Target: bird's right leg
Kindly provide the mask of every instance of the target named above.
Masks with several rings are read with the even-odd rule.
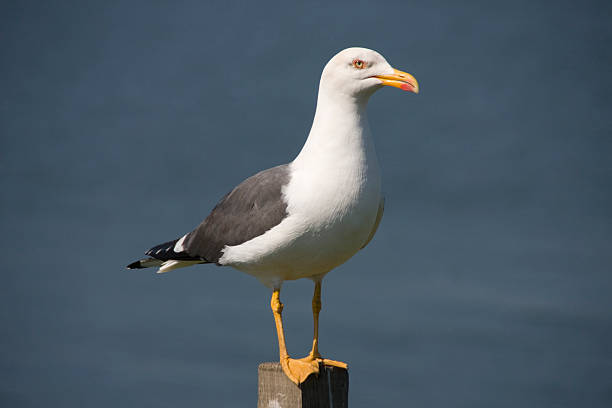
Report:
[[[282,315],[283,305],[280,300],[280,288],[273,290],[271,302],[271,306],[275,320],[279,345],[280,363],[283,370],[289,379],[298,385],[306,380],[308,376],[314,373],[319,374],[319,363],[317,360],[307,361],[291,359],[287,352],[282,321]]]
[[[320,279],[315,281],[315,287],[312,302],[312,307],[314,327],[314,332],[312,349],[308,356],[304,357],[301,361],[310,361],[314,360],[325,365],[339,367],[345,369],[349,368],[347,364],[343,362],[323,358],[319,352],[318,346],[319,338],[319,314],[321,310],[321,291],[322,281]]]

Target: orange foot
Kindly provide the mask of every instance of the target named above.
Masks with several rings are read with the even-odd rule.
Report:
[[[282,368],[284,372],[291,381],[298,385],[303,382],[312,374],[319,374],[319,362],[315,359],[308,361],[304,359],[292,359],[288,357],[284,359],[281,359],[280,363]]]
[[[323,358],[319,355],[315,356],[312,353],[302,359],[292,359],[288,357],[280,361],[282,367],[284,372],[291,381],[298,385],[306,381],[307,378],[312,374],[319,374],[319,365],[322,364],[328,366],[332,366],[347,369],[348,365],[343,362]]]
[[[306,357],[305,357],[299,360],[308,362],[317,361],[317,363],[323,364],[328,366],[332,366],[341,368],[346,369],[349,367],[346,363],[338,361],[322,358],[321,354],[316,353],[316,354],[311,353]]]

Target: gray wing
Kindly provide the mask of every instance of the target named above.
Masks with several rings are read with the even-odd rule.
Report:
[[[374,226],[368,238],[365,243],[360,249],[362,249],[366,247],[373,238],[378,228],[384,212],[385,197],[381,197],[377,214]]]
[[[281,222],[287,215],[286,209],[287,205],[282,196],[282,189],[289,181],[289,165],[281,165],[258,173],[245,180],[224,197],[215,207],[207,218],[191,233],[187,234],[183,243],[184,250],[190,257],[197,258],[210,262],[218,263],[222,255],[222,250],[226,245],[235,246],[261,235]]]

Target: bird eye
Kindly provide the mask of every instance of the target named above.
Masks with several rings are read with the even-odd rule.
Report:
[[[362,60],[358,59],[354,59],[352,63],[353,67],[357,69],[362,69],[366,67],[366,63]]]

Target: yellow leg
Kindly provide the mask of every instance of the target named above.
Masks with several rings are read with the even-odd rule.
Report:
[[[319,363],[315,358],[308,361],[291,359],[287,353],[282,322],[282,315],[283,305],[280,301],[280,289],[274,289],[271,301],[271,307],[274,315],[276,326],[279,345],[280,363],[285,373],[289,379],[298,385],[306,380],[309,375],[319,372]]]
[[[316,281],[312,301],[312,308],[314,328],[313,341],[312,349],[310,355],[314,358],[321,358],[318,349],[318,337],[319,315],[321,308],[321,281]]]
[[[318,349],[318,336],[319,315],[321,308],[321,281],[317,280],[315,283],[315,287],[312,302],[312,307],[314,327],[314,332],[312,349],[309,355],[301,360],[309,362],[316,361],[325,365],[340,367],[346,369],[348,367],[346,363],[338,361],[322,358]]]

